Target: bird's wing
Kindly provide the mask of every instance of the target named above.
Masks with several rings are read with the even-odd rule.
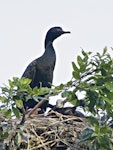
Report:
[[[35,77],[36,71],[37,66],[36,68],[37,64],[36,60],[35,60],[31,62],[27,67],[25,71],[22,76],[23,77],[31,79],[33,83]]]

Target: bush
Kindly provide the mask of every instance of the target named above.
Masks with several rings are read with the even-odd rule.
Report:
[[[109,53],[106,47],[103,50],[102,54],[98,53],[97,52],[94,56],[91,52],[86,52],[82,49],[82,55],[77,57],[77,63],[73,62],[72,63],[73,70],[72,75],[72,79],[65,84],[62,84],[56,87],[54,85],[52,89],[44,88],[37,89],[39,88],[37,88],[31,89],[29,85],[31,81],[28,79],[23,78],[21,79],[17,78],[13,78],[13,80],[9,80],[9,86],[7,87],[3,87],[1,88],[2,92],[0,99],[2,103],[1,107],[0,108],[0,113],[4,115],[9,119],[10,119],[14,116],[18,118],[20,118],[20,113],[17,108],[23,108],[23,96],[26,101],[30,98],[34,98],[37,102],[38,95],[39,96],[43,94],[47,94],[49,96],[48,97],[52,95],[56,95],[61,92],[62,97],[65,98],[71,103],[76,106],[80,106],[80,100],[79,95],[83,93],[84,93],[84,106],[83,108],[85,112],[90,112],[90,115],[86,117],[87,121],[89,122],[89,126],[85,129],[82,131],[83,135],[81,141],[85,141],[89,142],[89,149],[99,150],[100,149],[105,150],[103,149],[112,150],[113,148],[113,138],[112,133],[113,121],[112,116],[113,118],[113,59]],[[3,131],[1,130],[0,134],[1,138],[0,141],[4,143],[4,140],[8,138],[9,134],[10,131]],[[3,127],[3,125],[0,126]],[[102,115],[99,114],[104,114]]]

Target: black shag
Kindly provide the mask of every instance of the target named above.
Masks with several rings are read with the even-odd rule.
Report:
[[[44,54],[40,57],[31,62],[26,69],[22,76],[23,77],[28,78],[32,80],[30,85],[32,89],[33,88],[36,87],[40,88],[40,83],[42,87],[46,87],[51,88],[51,86],[53,78],[53,73],[55,65],[56,59],[56,54],[53,45],[53,41],[57,38],[63,34],[70,33],[69,31],[63,31],[61,27],[53,27],[47,32],[45,40],[45,50]],[[32,108],[38,103],[32,99],[24,103],[24,107],[27,108]],[[45,111],[47,104],[47,100],[41,107],[41,110],[42,108],[44,112]]]

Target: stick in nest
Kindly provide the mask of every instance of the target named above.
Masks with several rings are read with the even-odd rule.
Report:
[[[44,100],[40,100],[42,101],[38,101],[40,102],[36,105],[35,106],[29,113],[28,115],[28,119],[41,105],[46,101]]]

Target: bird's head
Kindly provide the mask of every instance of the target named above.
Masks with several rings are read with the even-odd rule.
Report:
[[[63,34],[70,33],[70,31],[62,31],[64,30],[60,27],[54,27],[50,28],[46,35],[46,42],[48,41],[49,42],[53,42],[55,39]],[[46,44],[47,44],[48,43],[46,43]]]

